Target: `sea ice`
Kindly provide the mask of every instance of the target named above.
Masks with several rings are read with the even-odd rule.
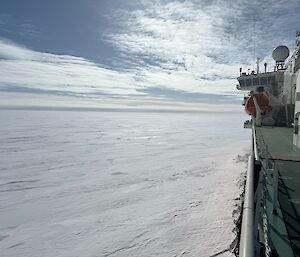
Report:
[[[0,249],[2,257],[22,256],[27,257],[65,257],[128,256],[132,257],[153,256],[210,256],[227,248],[234,238],[232,212],[235,207],[234,199],[239,195],[240,189],[238,183],[245,171],[245,159],[240,157],[247,154],[250,148],[250,133],[242,128],[244,116],[238,113],[153,113],[118,112],[29,111],[15,111],[1,110],[0,116]],[[229,252],[221,256],[232,256]]]

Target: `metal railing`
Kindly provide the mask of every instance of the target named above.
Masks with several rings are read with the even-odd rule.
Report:
[[[272,243],[270,240],[268,228],[269,228],[267,214],[262,205],[266,205],[265,192],[267,190],[265,182],[268,176],[273,187],[273,214],[277,215],[278,205],[278,170],[266,144],[259,150],[264,152],[265,161],[261,164],[257,145],[256,138],[257,136],[255,126],[253,126],[253,139],[252,152],[248,160],[248,165],[245,189],[245,195],[242,218],[242,223],[240,239],[239,254],[240,257],[253,257],[259,254],[260,250],[260,246],[258,242],[258,228],[261,226],[265,243],[265,247],[266,253],[271,251],[272,247]],[[255,170],[255,165],[258,161],[264,171],[260,171],[260,173],[256,193],[254,188]],[[262,223],[260,223],[260,217],[262,217]]]
[[[254,257],[255,246],[254,245],[254,158],[253,153],[249,156],[248,163],[248,167],[246,179],[245,192],[245,196],[243,208],[241,234],[239,252],[239,257]]]
[[[252,141],[252,148],[254,152],[254,154],[255,160],[259,161],[259,153],[257,148],[256,137],[257,137],[256,133],[255,124],[253,124],[252,127],[252,132],[253,136]]]

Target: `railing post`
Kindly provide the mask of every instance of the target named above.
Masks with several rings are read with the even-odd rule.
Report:
[[[277,214],[278,204],[278,170],[275,165],[275,161],[274,163],[273,178],[274,193],[273,191],[273,213],[276,214]]]
[[[294,117],[294,134],[298,134],[299,128],[299,120],[300,112],[297,112]]]
[[[257,188],[255,192],[255,206],[254,225],[254,232],[255,250],[255,254],[256,256],[260,256],[260,252],[259,233],[258,229],[259,230],[260,221],[262,214],[262,204],[263,186],[263,182],[264,176],[263,171],[260,171],[258,183]]]

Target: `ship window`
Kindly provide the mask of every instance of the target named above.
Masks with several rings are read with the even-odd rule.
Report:
[[[275,82],[275,76],[271,76],[267,78],[269,79],[268,80],[269,84],[271,84]]]
[[[241,87],[245,86],[244,80],[240,80],[239,83]]]
[[[265,77],[261,77],[260,80],[260,85],[267,85],[267,78]]]
[[[258,78],[254,78],[253,81],[253,86],[255,86],[259,85],[259,79]]]
[[[248,87],[252,86],[252,80],[251,79],[247,79],[246,82],[246,86],[250,86]]]
[[[279,74],[278,77],[278,82],[283,82],[284,80],[284,75],[283,74]]]

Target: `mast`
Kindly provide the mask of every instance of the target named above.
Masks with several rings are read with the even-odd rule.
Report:
[[[257,56],[256,65],[257,65],[256,69],[256,73],[259,74],[259,68],[260,60],[262,60],[258,57]]]

